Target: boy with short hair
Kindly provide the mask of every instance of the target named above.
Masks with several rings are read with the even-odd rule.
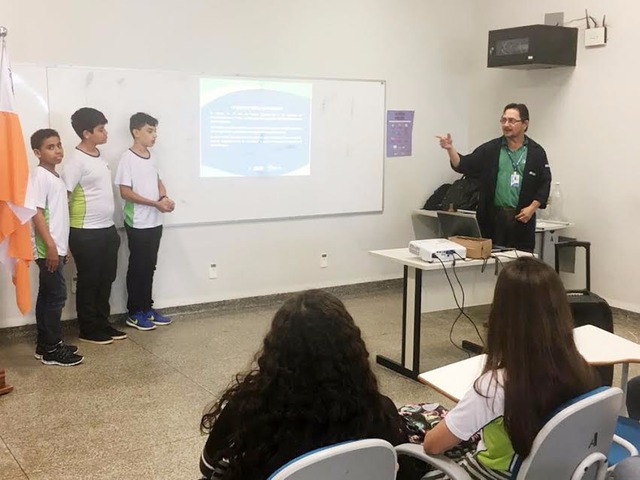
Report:
[[[127,325],[142,331],[153,330],[158,325],[162,326],[171,324],[171,319],[160,314],[153,308],[152,289],[154,275],[162,232],[162,213],[172,212],[176,204],[167,196],[165,187],[160,178],[155,162],[149,149],[154,145],[157,137],[157,119],[145,113],[139,112],[130,117],[130,131],[134,140],[132,147],[122,154],[115,178],[115,184],[119,186],[121,196],[124,201],[124,219],[130,254],[127,274],[128,314]]]
[[[107,142],[106,118],[102,112],[92,108],[85,107],[78,110],[71,117],[72,127],[81,140],[65,163],[62,176],[69,194],[70,230],[69,245],[76,264],[78,277],[77,283],[76,304],[80,332],[79,340],[99,344],[110,344],[115,340],[126,339],[126,334],[112,327],[108,321],[110,313],[109,297],[112,283],[116,279],[117,256],[120,240],[113,221],[114,203],[110,169],[107,162],[103,160],[97,147]]]
[[[61,315],[66,299],[66,285],[62,269],[68,260],[69,218],[66,189],[55,168],[62,160],[64,153],[59,135],[54,129],[42,129],[35,132],[31,137],[30,143],[34,153],[39,160],[39,164],[33,172],[32,176],[35,188],[37,213],[33,219],[34,229],[34,256],[39,269],[39,288],[36,305],[37,341],[35,357],[46,365],[74,366],[83,362],[83,357],[77,354],[77,347],[65,344],[61,335]]]

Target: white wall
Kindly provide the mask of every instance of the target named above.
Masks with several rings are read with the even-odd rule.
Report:
[[[640,312],[640,283],[637,278],[640,262],[637,258],[635,244],[640,237],[639,192],[640,170],[636,145],[640,99],[638,55],[637,49],[640,44],[640,3],[621,0],[575,2],[544,0],[533,2],[517,2],[501,0],[483,0],[475,38],[470,45],[474,64],[470,108],[470,146],[499,135],[498,120],[503,105],[512,101],[527,103],[531,114],[530,135],[544,146],[550,159],[554,181],[560,181],[565,213],[576,225],[572,232],[577,238],[592,241],[592,289],[618,307]],[[608,26],[608,43],[605,47],[584,49],[584,22],[574,22],[571,26],[580,27],[577,64],[575,68],[523,71],[486,68],[487,34],[489,30],[544,22],[544,13],[563,11],[567,20],[583,17],[585,8],[600,22],[605,14]]]
[[[53,65],[59,64],[194,71],[228,74],[376,79],[387,80],[387,109],[416,109],[412,158],[387,159],[385,163],[384,214],[314,218],[298,220],[165,228],[155,285],[156,306],[164,307],[396,277],[400,275],[398,267],[367,255],[367,250],[403,246],[414,236],[409,211],[422,205],[429,192],[454,176],[432,136],[447,127],[459,139],[466,139],[469,122],[469,61],[478,53],[471,49],[475,4],[472,0],[275,0],[266,2],[244,0],[136,1],[114,0],[98,4],[81,0],[37,1],[0,0],[0,23],[9,29],[9,52],[13,62]],[[33,313],[23,318],[15,307],[9,274],[0,272],[0,328],[34,322]],[[127,251],[123,245],[120,251],[119,276],[112,293],[112,312],[125,312],[124,278]],[[218,279],[209,281],[207,265],[211,261],[218,263]],[[76,316],[71,294],[64,312],[65,319]],[[321,252],[329,253],[329,268],[319,269]],[[32,291],[37,292],[36,268],[32,273]],[[74,146],[75,138],[63,138],[67,148]],[[170,191],[171,179],[164,179]]]

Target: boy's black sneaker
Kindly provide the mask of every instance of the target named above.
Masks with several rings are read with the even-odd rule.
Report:
[[[127,338],[127,334],[124,332],[118,330],[110,325],[109,324],[106,328],[105,326],[104,332],[108,335],[114,340],[122,340]]]
[[[34,356],[37,360],[41,360],[45,352],[46,353],[47,352],[47,348],[41,345],[37,345],[36,350],[34,354]],[[77,353],[78,349],[78,347],[74,345],[67,344],[62,341],[60,343],[66,348],[72,352],[73,353]]]
[[[77,354],[72,352],[62,344],[60,344],[51,351],[44,353],[42,357],[41,362],[46,365],[72,366],[80,364],[84,360],[83,356]]]
[[[80,333],[79,340],[86,342],[103,345],[109,344],[113,343],[113,339],[110,335],[103,331],[93,331],[95,332]]]

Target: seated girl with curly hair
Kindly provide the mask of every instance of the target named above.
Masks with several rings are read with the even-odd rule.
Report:
[[[265,479],[280,467],[300,455],[315,449],[345,441],[369,438],[382,438],[395,445],[409,441],[393,401],[379,392],[376,378],[370,367],[369,355],[359,329],[341,301],[331,294],[320,291],[306,291],[288,300],[278,311],[249,372],[237,375],[235,380],[202,418],[201,429],[209,435],[200,460],[200,469],[205,479]],[[398,478],[420,478],[419,467],[401,458]]]

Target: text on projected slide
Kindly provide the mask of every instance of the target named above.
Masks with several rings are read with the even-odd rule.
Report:
[[[263,176],[293,176],[310,175],[310,130],[312,87],[310,83],[238,79],[223,79],[203,78],[200,82],[201,155],[200,162],[200,172],[202,177]]]

